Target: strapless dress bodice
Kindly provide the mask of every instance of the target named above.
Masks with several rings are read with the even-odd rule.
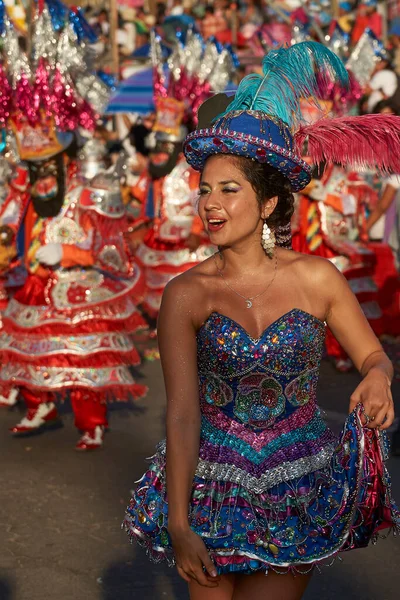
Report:
[[[322,418],[316,400],[316,391],[325,335],[325,324],[312,315],[299,309],[292,309],[268,326],[258,339],[253,339],[242,326],[227,316],[213,312],[197,332],[200,406],[202,415],[200,458],[197,472],[198,476],[228,479],[247,484],[253,491],[259,492],[286,479],[292,478],[324,466],[329,461],[336,440]]]
[[[243,327],[228,317],[215,312],[209,316],[197,333],[198,367],[201,422],[199,457],[190,495],[188,518],[191,529],[202,538],[219,574],[232,573],[250,573],[277,568],[281,571],[302,572],[344,550],[366,546],[382,527],[392,527],[400,533],[400,514],[390,494],[390,479],[383,462],[386,455],[387,439],[383,432],[364,428],[361,421],[362,407],[358,406],[348,417],[338,438],[334,436],[323,420],[316,401],[316,389],[325,333],[324,323],[308,313],[294,308],[272,323],[258,339],[252,339]],[[166,490],[166,445],[162,442],[132,497],[124,525],[130,536],[145,547],[150,557],[157,562],[164,559],[172,565],[175,559],[168,528],[169,505]]]

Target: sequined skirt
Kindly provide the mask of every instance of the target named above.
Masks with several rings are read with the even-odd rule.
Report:
[[[347,419],[329,462],[325,467],[271,487],[261,493],[250,492],[242,483],[208,480],[195,476],[189,508],[189,523],[194,532],[201,536],[220,574],[231,572],[249,573],[270,568],[304,571],[342,551],[365,546],[376,539],[379,530],[391,528],[400,533],[400,514],[391,496],[390,478],[384,463],[387,451],[387,435],[363,428],[358,407]],[[174,563],[173,551],[168,533],[168,504],[165,485],[165,451],[160,447],[147,471],[139,482],[128,507],[123,525],[130,538],[145,547],[150,558],[156,562],[165,560],[171,567]]]

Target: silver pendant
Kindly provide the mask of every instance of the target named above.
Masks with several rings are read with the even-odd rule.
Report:
[[[251,300],[246,300],[246,306],[248,309],[252,307],[252,303]]]

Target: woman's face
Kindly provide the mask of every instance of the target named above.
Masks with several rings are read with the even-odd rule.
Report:
[[[233,157],[217,155],[209,158],[206,162],[201,178],[199,189],[199,214],[212,243],[219,246],[228,247],[256,236],[258,240],[261,233],[262,221],[273,209],[276,203],[276,199],[272,199],[267,202],[261,211],[257,200],[256,193],[235,162]]]

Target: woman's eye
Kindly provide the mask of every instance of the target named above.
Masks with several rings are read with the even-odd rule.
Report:
[[[208,193],[209,193],[208,190],[204,189],[200,189],[198,193],[199,196],[203,196]]]
[[[229,188],[223,188],[223,192],[228,193],[236,193],[238,190],[237,189]]]

